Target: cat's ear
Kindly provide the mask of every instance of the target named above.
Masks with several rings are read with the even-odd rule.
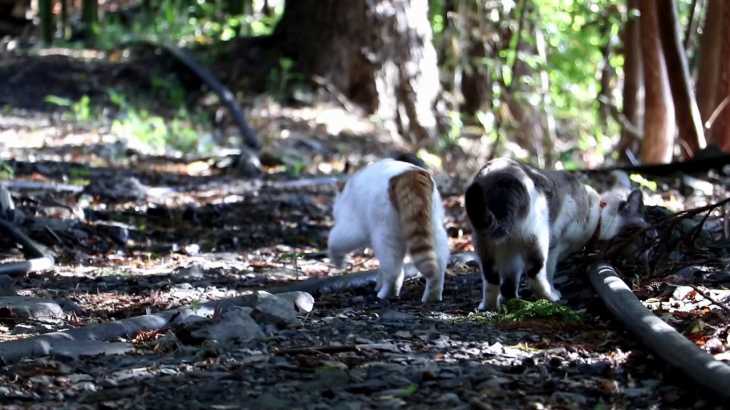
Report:
[[[643,209],[643,196],[642,191],[637,189],[632,191],[629,195],[627,200],[625,210],[630,214],[640,214]]]

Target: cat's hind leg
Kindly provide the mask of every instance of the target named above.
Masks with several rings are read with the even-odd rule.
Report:
[[[436,255],[436,272],[421,272],[424,276],[426,280],[426,285],[422,297],[422,303],[440,302],[442,300],[446,268],[448,264],[450,254],[448,246],[448,238],[445,230],[442,226],[434,226],[434,244]]]
[[[554,302],[558,301],[561,297],[561,293],[553,287],[551,275],[547,272],[551,263],[553,271],[555,261],[549,260],[549,236],[546,235],[542,237],[536,237],[526,243],[527,274],[528,284],[538,297],[542,297]]]
[[[372,244],[373,250],[379,262],[379,288],[376,293],[379,299],[386,299],[399,296],[404,281],[403,262],[406,251],[405,246],[397,239],[390,235],[384,234],[382,232],[373,234]]]
[[[494,260],[490,252],[485,249],[479,249],[481,248],[479,244],[475,242],[475,247],[479,252],[479,257],[482,274],[482,300],[477,309],[481,311],[486,310],[495,311],[499,308],[500,286],[500,275],[496,268]]]
[[[364,247],[368,245],[367,235],[360,227],[353,224],[349,221],[344,221],[335,224],[329,234],[328,241],[328,254],[331,262],[340,269],[344,264],[344,259],[346,254],[354,250]]]

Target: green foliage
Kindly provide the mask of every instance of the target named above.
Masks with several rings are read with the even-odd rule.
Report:
[[[582,321],[582,316],[578,313],[565,306],[553,303],[545,299],[541,299],[533,302],[520,299],[510,299],[505,305],[503,311],[497,316],[496,320],[500,321],[515,322],[538,319],[559,319],[563,321],[572,322]]]
[[[135,39],[143,39],[156,42],[165,42],[182,46],[193,44],[209,44],[221,41],[229,41],[241,35],[267,35],[272,32],[280,16],[280,11],[271,16],[261,14],[231,15],[224,1],[205,2],[201,1],[192,2],[184,0],[162,0],[159,4],[132,21],[131,25],[127,25],[121,19],[109,18],[94,27],[98,47],[105,49],[113,48],[119,44]]]
[[[49,95],[45,97],[45,102],[56,106],[68,108],[73,120],[78,123],[87,123],[91,121],[95,113],[91,105],[91,101],[88,95],[84,95],[77,101],[70,100],[70,99],[53,95]]]
[[[276,98],[280,100],[286,99],[289,95],[294,85],[299,82],[303,82],[304,76],[294,70],[295,65],[295,61],[289,58],[284,57],[279,59],[278,66],[270,71],[267,81],[267,87],[270,93]]]
[[[114,90],[109,90],[109,99],[117,108],[119,113],[112,122],[111,131],[116,135],[139,142],[156,152],[163,152],[169,149],[185,152],[205,150],[210,147],[203,144],[199,128],[189,119],[196,116],[190,114],[185,108],[180,108],[171,119],[167,120],[160,115],[154,114],[148,109],[136,104],[130,104],[126,95]]]
[[[0,160],[0,180],[6,180],[13,179],[15,175],[14,168],[4,160]]]

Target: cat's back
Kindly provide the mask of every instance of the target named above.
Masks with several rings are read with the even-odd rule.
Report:
[[[422,169],[414,165],[406,162],[389,159],[382,159],[369,165],[355,173],[348,181],[346,188],[355,191],[362,191],[372,193],[379,193],[386,194],[389,188],[390,180],[394,177],[402,174],[408,171]]]

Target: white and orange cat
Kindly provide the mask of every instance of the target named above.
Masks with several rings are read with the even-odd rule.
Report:
[[[443,225],[444,213],[441,198],[433,179],[428,171],[411,163],[389,159],[383,159],[367,166],[351,176],[335,200],[334,209],[335,225],[329,234],[328,243],[329,258],[338,267],[343,266],[345,254],[360,248],[371,247],[380,264],[376,289],[378,298],[383,299],[399,296],[404,279],[403,264],[405,255],[409,254],[414,264],[427,281],[422,298],[423,303],[441,301],[444,283],[444,275],[449,256],[447,235]]]
[[[517,298],[520,279],[525,273],[529,284],[538,296],[554,301],[561,299],[561,293],[553,286],[553,277],[558,261],[571,253],[579,250],[591,241],[609,240],[628,228],[648,226],[642,216],[643,203],[641,191],[636,190],[629,193],[628,177],[624,176],[614,188],[600,195],[594,189],[581,183],[575,175],[564,172],[540,170],[523,163],[507,159],[497,159],[491,161],[478,173],[465,193],[465,207],[472,229],[472,239],[481,264],[483,279],[482,300],[478,309],[496,310],[502,299]]]

